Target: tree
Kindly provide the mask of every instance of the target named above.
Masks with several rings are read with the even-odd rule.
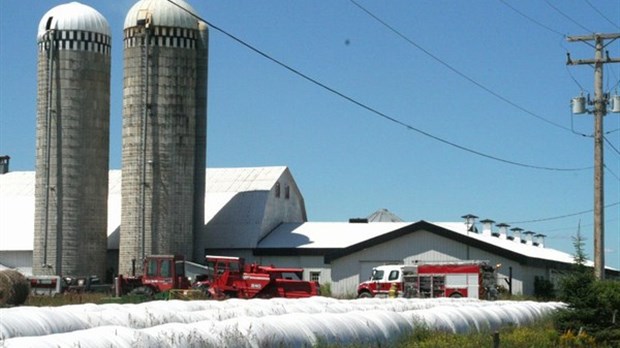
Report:
[[[575,249],[573,270],[560,280],[559,299],[567,304],[567,308],[558,312],[556,319],[556,327],[562,333],[571,332],[580,332],[584,330],[590,335],[594,336],[598,342],[614,345],[620,343],[620,328],[617,310],[620,306],[620,283],[616,281],[596,281],[593,268],[586,265],[587,256],[584,250],[585,241],[578,228],[577,235],[572,239]]]

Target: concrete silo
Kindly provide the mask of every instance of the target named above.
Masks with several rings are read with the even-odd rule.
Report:
[[[201,255],[194,255],[194,239],[204,226],[204,187],[206,160],[206,93],[207,71],[207,27],[191,15],[196,12],[185,1],[175,0],[176,5],[166,0],[140,0],[129,10],[124,23],[124,60],[122,178],[122,208],[119,256],[119,272],[123,274],[141,273],[141,261],[144,256],[152,254],[182,254],[189,260]]]
[[[105,276],[107,240],[107,212],[109,152],[110,50],[111,39],[109,26],[105,18],[93,8],[76,2],[56,6],[43,16],[38,26],[38,85],[36,147],[35,224],[35,235],[33,255],[33,274],[92,275]]]

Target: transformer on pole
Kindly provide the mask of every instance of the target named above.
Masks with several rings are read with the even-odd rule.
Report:
[[[605,40],[612,42],[620,37],[620,33],[603,34],[599,33],[593,35],[581,36],[568,36],[566,41],[573,42],[579,41],[584,42],[594,41],[595,55],[594,59],[586,59],[572,60],[568,54],[567,65],[581,65],[585,64],[594,66],[594,98],[592,102],[594,119],[594,264],[595,278],[600,279],[605,279],[604,242],[604,171],[603,148],[603,118],[606,114],[609,101],[609,96],[603,92],[603,63],[620,63],[620,58],[610,58],[608,52],[603,56],[603,50],[606,46]],[[572,111],[577,114],[586,112],[584,96],[580,96],[572,99]],[[617,96],[613,96],[614,105],[612,107],[612,112],[620,112],[620,108],[614,106]]]

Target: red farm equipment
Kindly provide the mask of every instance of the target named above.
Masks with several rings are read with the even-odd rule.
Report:
[[[191,283],[185,273],[185,261],[183,256],[173,255],[152,255],[146,257],[143,262],[143,275],[137,276],[125,276],[119,275],[115,281],[115,292],[117,296],[128,294],[141,295],[148,297],[152,297],[156,294],[161,293],[166,293],[176,290],[191,290]]]
[[[242,257],[211,256],[207,255],[206,260],[208,274],[198,279],[194,287],[200,289],[208,296],[215,299],[236,298],[271,298],[276,297],[301,298],[319,295],[319,283],[312,281],[303,281],[303,268],[285,268],[270,266],[264,266],[256,264],[246,264]]]

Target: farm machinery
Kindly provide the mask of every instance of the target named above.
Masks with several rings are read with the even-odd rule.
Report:
[[[82,293],[99,292],[113,294],[118,298],[128,295],[138,296],[147,299],[158,298],[162,299],[175,298],[191,299],[202,298],[222,299],[233,298],[249,299],[254,298],[271,298],[275,297],[300,298],[319,295],[319,286],[317,282],[303,280],[303,268],[286,268],[245,263],[244,258],[223,256],[206,256],[204,265],[186,261],[182,255],[149,255],[143,259],[141,275],[118,275],[112,284],[102,284],[97,277],[32,276],[28,278],[32,295],[52,295],[66,293]],[[193,280],[187,275],[194,275]],[[193,272],[187,271],[193,268]]]
[[[144,258],[143,263],[143,274],[139,276],[126,276],[120,275],[114,279],[114,290],[117,297],[128,294],[135,295],[140,295],[151,298],[157,294],[168,294],[180,290],[187,294],[191,287],[191,283],[185,272],[185,261],[183,256],[175,255],[151,255]]]
[[[277,297],[298,298],[314,296],[318,295],[319,286],[316,282],[302,281],[303,269],[299,268],[283,268],[253,264],[246,264],[243,258],[220,256],[206,256],[205,274],[196,275],[193,284],[185,273],[186,262],[182,256],[168,255],[152,255],[145,257],[143,265],[143,276],[117,276],[114,286],[116,296],[121,296],[126,294],[141,295],[151,298],[159,294],[176,295],[183,297],[204,297],[216,299],[237,298],[268,298]]]
[[[303,268],[287,268],[259,265],[255,263],[246,264],[243,258],[236,257],[216,256],[206,255],[206,263],[208,274],[198,277],[193,286],[196,289],[201,289],[208,297],[216,299],[237,298],[249,299],[254,298],[271,298],[275,297],[296,298],[310,297],[319,295],[319,283],[312,281],[303,281]]]

